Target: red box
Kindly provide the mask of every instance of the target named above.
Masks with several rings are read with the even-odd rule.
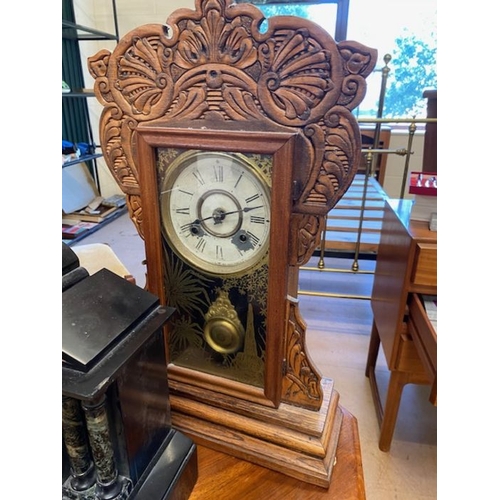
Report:
[[[433,172],[410,172],[410,178],[409,193],[411,194],[433,196],[437,196],[437,173]]]

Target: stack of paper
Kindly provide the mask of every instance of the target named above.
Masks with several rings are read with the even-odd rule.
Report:
[[[422,295],[423,303],[428,317],[437,334],[437,296],[427,295]]]

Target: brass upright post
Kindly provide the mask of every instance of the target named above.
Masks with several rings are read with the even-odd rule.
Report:
[[[386,54],[384,57],[385,66],[382,69],[382,77],[379,100],[376,118],[382,118],[386,91],[387,81],[390,70],[388,64],[392,58],[390,54]],[[381,128],[381,122],[376,121],[373,144],[373,148],[377,150],[379,147]],[[378,156],[376,153],[371,164],[370,173],[373,177],[374,172],[373,171],[378,160]],[[369,167],[367,164],[367,169]]]
[[[366,199],[368,182],[369,176],[374,176],[374,172],[378,159],[378,153],[374,153],[369,151],[366,157],[366,168],[363,189],[362,203],[360,211],[360,215],[357,238],[356,242],[354,260],[352,266],[352,270],[356,273],[359,269],[359,256],[363,221]],[[387,81],[390,70],[388,64],[392,58],[390,54],[385,54],[384,59],[385,65],[382,69],[382,77],[377,114],[377,119],[382,118],[386,91]],[[373,150],[378,151],[379,147],[381,127],[381,122],[376,122],[373,143]]]
[[[328,216],[327,215],[324,217],[323,224],[324,222],[323,227],[321,240],[320,245],[320,255],[317,267],[320,269],[324,269],[325,265],[324,258],[325,254],[326,240],[327,224],[327,220]]]
[[[352,266],[352,271],[357,272],[359,269],[359,261],[358,263],[360,248],[360,244],[365,207],[366,201],[368,181],[369,177],[369,173],[371,169],[373,158],[371,151],[368,151],[366,156],[367,168],[365,174],[362,199],[361,203],[358,230],[356,242],[354,258]]]
[[[411,122],[409,126],[409,133],[407,147],[407,154],[406,154],[404,170],[403,177],[401,185],[400,198],[403,199],[405,194],[406,186],[406,182],[409,168],[410,156],[412,153],[412,144],[414,135],[417,127],[415,122]]]

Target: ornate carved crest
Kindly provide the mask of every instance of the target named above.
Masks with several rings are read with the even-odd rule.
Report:
[[[96,95],[105,108],[101,116],[100,131],[106,162],[123,191],[134,199],[133,217],[141,234],[140,199],[137,164],[134,154],[134,131],[140,122],[253,122],[263,126],[280,126],[297,130],[303,137],[308,147],[309,160],[297,167],[298,191],[293,208],[294,214],[305,214],[304,226],[310,225],[309,215],[324,216],[338,201],[350,185],[360,160],[360,140],[358,126],[351,112],[363,99],[366,89],[365,79],[376,63],[376,51],[355,42],[336,42],[319,26],[303,19],[290,17],[274,17],[269,19],[267,32],[259,31],[264,18],[257,8],[249,4],[231,4],[230,0],[196,0],[195,10],[181,9],[174,12],[164,25],[150,24],[139,27],[123,37],[113,52],[103,50],[88,60],[89,69],[95,80]],[[301,248],[303,254],[308,252],[316,242],[311,238],[309,249]]]
[[[150,24],[139,27],[123,37],[113,52],[103,50],[88,60],[89,69],[95,80],[95,94],[104,107],[100,124],[100,137],[106,162],[121,188],[127,194],[130,216],[144,238],[143,215],[135,137],[139,124],[163,124],[193,130],[210,129],[218,131],[229,129],[269,131],[284,130],[300,136],[300,146],[293,172],[292,241],[289,265],[298,267],[307,261],[318,244],[325,217],[349,187],[360,163],[361,145],[358,125],[351,111],[362,101],[366,90],[366,78],[375,67],[377,52],[356,42],[335,42],[328,33],[314,23],[295,17],[270,17],[266,32],[260,30],[265,16],[252,4],[231,4],[231,0],[195,0],[195,10],[178,9],[163,24]],[[305,352],[305,327],[295,304],[289,303],[282,394],[283,401],[318,410],[322,400],[320,377]]]

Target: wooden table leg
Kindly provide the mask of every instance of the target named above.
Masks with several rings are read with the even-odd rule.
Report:
[[[365,375],[369,378],[373,401],[379,425],[381,424],[383,416],[383,409],[375,375],[375,368],[378,356],[380,344],[380,339],[378,331],[374,322],[373,322],[368,352],[367,362],[365,371]]]
[[[378,356],[380,345],[380,337],[374,321],[372,328],[368,352],[365,374],[369,379],[375,408],[380,427],[379,447],[381,451],[389,451],[390,449],[397,418],[403,388],[411,379],[411,374],[406,372],[392,371],[391,372],[385,406],[383,407],[375,375],[375,368]]]
[[[410,382],[410,374],[407,372],[395,371],[391,371],[385,407],[383,413],[380,431],[379,448],[383,451],[389,451],[390,449],[399,409],[402,392],[405,385]]]
[[[380,338],[376,327],[375,322],[373,322],[369,345],[367,362],[366,367],[365,374],[368,378],[370,375],[370,369],[375,367],[378,355],[380,343]]]

